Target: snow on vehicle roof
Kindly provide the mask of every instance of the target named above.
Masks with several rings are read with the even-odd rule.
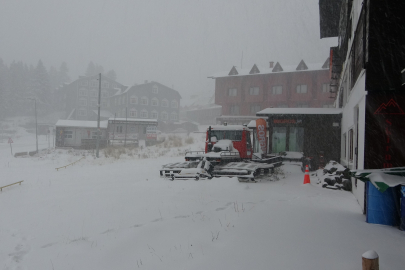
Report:
[[[263,110],[256,113],[256,115],[261,116],[259,115],[278,114],[311,114],[315,115],[320,114],[340,114],[342,113],[342,109],[332,108],[267,108]]]
[[[249,129],[245,126],[241,125],[214,125],[216,126],[211,126],[211,129],[214,130],[247,130]],[[207,130],[209,129],[208,127]]]
[[[97,121],[90,121],[72,120],[58,120],[56,124],[57,127],[78,127],[93,128],[97,128]],[[100,128],[107,128],[108,122],[109,121],[100,121]]]

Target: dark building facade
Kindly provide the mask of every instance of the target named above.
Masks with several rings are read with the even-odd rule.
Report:
[[[71,83],[63,86],[57,90],[57,94],[59,103],[63,104],[61,109],[65,111],[65,119],[72,120],[95,120],[97,119],[99,84],[99,75],[93,76],[80,76],[78,79]],[[127,87],[103,75],[101,77],[101,107],[103,118],[107,119],[111,116],[107,110],[107,102],[109,97],[113,95],[118,91],[121,91],[127,88]]]
[[[152,81],[126,88],[125,90],[118,91],[112,96],[108,97],[107,110],[118,118],[123,118],[156,119],[159,121],[170,122],[175,122],[179,120],[180,104],[181,95],[175,90],[159,83]]]

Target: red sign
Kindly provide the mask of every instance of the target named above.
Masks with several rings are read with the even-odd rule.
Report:
[[[257,137],[260,147],[262,154],[266,154],[267,152],[267,147],[266,128],[266,121],[263,119],[261,118],[256,120]]]
[[[8,141],[9,144],[13,143],[13,139],[12,141],[11,136]]]
[[[404,112],[394,100],[395,99],[391,99],[388,103],[382,103],[379,107],[374,113],[375,114],[405,114]]]

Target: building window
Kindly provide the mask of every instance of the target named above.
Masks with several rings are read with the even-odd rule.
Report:
[[[79,99],[79,106],[87,106],[87,100],[85,99]]]
[[[260,105],[258,104],[252,104],[250,107],[250,113],[252,114],[256,114],[259,110],[260,112]]]
[[[98,81],[91,81],[90,83],[90,87],[97,87],[98,85]]]
[[[353,129],[350,129],[349,132],[349,160],[352,161],[353,161],[354,152],[353,149],[354,151],[353,144],[354,134]]]
[[[116,132],[118,133],[122,133],[123,129],[123,127],[121,126],[116,126]]]
[[[259,87],[251,87],[249,90],[249,94],[252,95],[259,95]]]
[[[327,84],[323,84],[322,87],[322,92],[325,93],[330,92],[330,84],[326,83]]]
[[[342,159],[346,160],[347,157],[345,156],[347,155],[346,150],[346,143],[347,137],[345,132],[342,137]]]
[[[177,121],[177,113],[173,113],[175,112],[171,113],[171,120],[175,121],[176,119]]]
[[[230,108],[230,115],[239,115],[239,105],[231,105]]]
[[[133,109],[131,109],[129,113],[130,117],[134,117],[133,118],[137,117],[137,110]]]
[[[161,106],[164,107],[168,107],[168,100],[164,99],[161,101]]]
[[[63,136],[64,134],[64,138],[67,139],[72,139],[73,137],[73,131],[69,130],[65,130]]]
[[[80,85],[83,86],[87,86],[88,85],[88,81],[82,81]]]
[[[296,90],[297,93],[307,93],[307,85],[297,85]]]
[[[109,83],[108,82],[104,82],[103,84],[102,82],[102,88],[109,88]]]
[[[90,97],[97,97],[97,91],[95,90],[91,90],[89,91],[90,93]]]
[[[297,108],[308,108],[309,107],[308,104],[297,104]]]
[[[97,133],[99,132],[95,131],[92,131],[91,134],[91,138],[93,139],[97,139]]]
[[[81,88],[79,91],[79,96],[87,96],[87,89]]]
[[[178,108],[178,102],[175,100],[174,99],[171,103],[171,107],[174,108]]]
[[[158,103],[158,99],[156,98],[152,98],[151,103],[152,106],[158,106],[159,104]]]
[[[81,116],[87,116],[87,111],[85,110],[78,110],[78,115]]]
[[[156,111],[152,111],[151,114],[151,118],[154,119],[158,119],[158,112]]]
[[[274,95],[278,95],[282,94],[282,86],[280,85],[276,86],[273,86],[272,89],[272,94]]]
[[[93,99],[91,100],[90,101],[90,106],[92,107],[96,107],[97,105],[97,100]]]
[[[325,104],[324,103],[323,108],[333,108],[333,104]]]
[[[237,89],[235,88],[230,88],[232,89],[228,89],[228,96],[237,96]]]
[[[158,94],[158,86],[157,85],[153,85],[152,89],[152,93],[154,94]]]
[[[161,115],[161,119],[164,120],[168,120],[168,113],[166,112],[162,112]]]
[[[141,113],[140,117],[143,118],[148,118],[148,112],[146,110],[142,110]]]
[[[141,105],[148,105],[148,98],[146,97],[142,97],[141,100]]]
[[[133,95],[133,96],[130,97],[130,104],[138,104],[138,98],[137,97]]]
[[[106,91],[102,91],[101,93],[101,97],[104,98],[108,97],[108,95]]]

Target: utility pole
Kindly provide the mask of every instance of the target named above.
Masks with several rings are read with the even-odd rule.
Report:
[[[127,106],[126,109],[126,116],[125,131],[125,136],[124,143],[124,147],[126,147],[126,143],[127,131],[127,122],[128,124],[127,117]]]
[[[38,155],[38,135],[37,120],[37,115],[36,102],[36,98],[26,98],[29,100],[33,100],[34,102],[35,117],[36,133],[36,152]]]
[[[98,102],[98,114],[97,127],[97,131],[96,148],[96,157],[99,158],[99,147],[100,133],[100,115],[101,97],[101,73],[99,73],[99,85]]]
[[[113,123],[115,123],[111,126],[113,126],[113,137],[111,145],[113,145],[113,144],[115,137],[116,122],[116,113],[114,113],[114,119]]]
[[[38,134],[37,119],[37,111],[36,104],[36,100],[34,97],[34,101],[35,115],[36,131],[36,151],[37,155],[39,153],[38,150]]]

